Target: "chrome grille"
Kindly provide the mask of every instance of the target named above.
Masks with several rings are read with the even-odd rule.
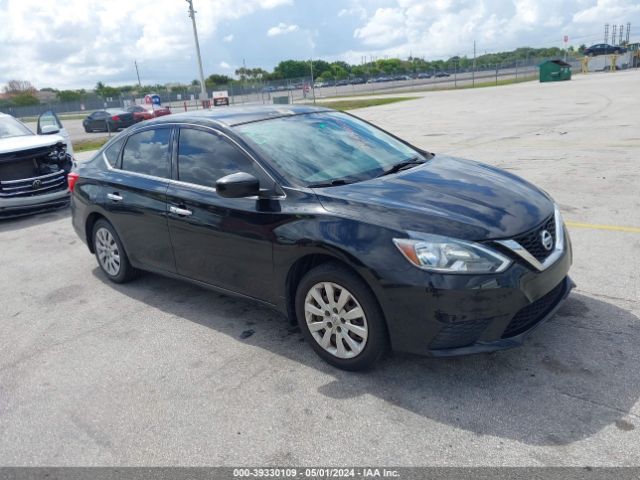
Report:
[[[549,251],[543,246],[541,236],[543,231],[546,230],[551,234],[553,240],[553,244],[555,247],[556,235],[555,220],[553,214],[541,225],[521,235],[514,238],[514,240],[520,244],[524,248],[534,257],[539,261],[542,262],[554,251],[552,247]]]
[[[67,188],[66,171],[61,169],[61,170],[40,176],[33,177],[22,179],[0,181],[0,198],[26,197],[55,192],[59,190],[63,190]]]

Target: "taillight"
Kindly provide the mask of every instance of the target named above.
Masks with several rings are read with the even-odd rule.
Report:
[[[76,172],[70,172],[67,177],[68,186],[69,190],[73,192],[76,183],[80,175]]]
[[[113,116],[112,115],[112,120],[115,121],[120,121],[120,117],[117,115]]]

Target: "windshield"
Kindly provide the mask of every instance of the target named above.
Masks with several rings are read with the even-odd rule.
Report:
[[[17,120],[10,116],[0,116],[0,139],[20,136],[33,135],[33,133],[27,127]]]
[[[341,181],[350,182],[366,180],[376,177],[398,163],[410,160],[423,161],[424,157],[417,151],[367,123],[345,114],[337,112],[320,112],[272,119],[239,125],[235,127],[252,146],[270,160],[279,171],[293,184],[303,186]]]

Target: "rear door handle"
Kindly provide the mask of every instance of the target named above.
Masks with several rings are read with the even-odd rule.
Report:
[[[187,209],[181,208],[174,206],[169,206],[169,211],[174,214],[181,216],[190,216],[194,213],[192,211]]]
[[[117,193],[108,193],[107,196],[107,198],[115,202],[118,202],[123,200],[123,197]]]

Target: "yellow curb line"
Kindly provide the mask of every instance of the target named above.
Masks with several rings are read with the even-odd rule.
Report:
[[[570,227],[583,228],[602,230],[618,231],[636,233],[640,233],[640,228],[636,227],[619,226],[611,225],[594,224],[574,222],[566,221],[566,225]]]

